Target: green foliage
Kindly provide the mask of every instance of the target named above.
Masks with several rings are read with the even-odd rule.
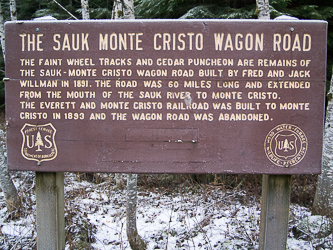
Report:
[[[10,20],[9,4],[9,1],[6,1],[0,0],[1,2],[1,9],[2,7],[4,21]]]
[[[19,19],[24,20],[29,20],[34,18],[43,16],[50,15],[59,20],[68,19],[73,19],[69,14],[58,5],[55,1],[49,0],[17,0],[17,4]],[[113,0],[101,1],[103,0],[97,0],[95,1],[89,1],[89,11],[91,19],[110,19],[113,5]],[[57,2],[78,19],[82,19],[81,1],[77,0],[57,0]]]
[[[221,1],[213,0],[208,0],[204,1],[198,0],[170,0],[172,1],[164,0],[135,0],[135,8],[136,18],[206,18],[253,18],[251,10],[251,14],[245,13],[249,11],[249,6],[251,6],[250,9],[255,8],[255,1],[251,0],[219,0]]]
[[[288,5],[289,4],[293,1],[291,0],[270,0],[269,2],[271,6],[274,6],[274,8],[281,9],[286,8]]]
[[[198,6],[191,9],[186,13],[182,16],[179,18],[193,19],[204,18],[204,19],[208,18],[225,19],[246,19],[255,18],[255,12],[256,6],[254,5],[250,5],[240,8],[223,7],[218,5],[200,5],[202,6]]]
[[[301,19],[309,19],[326,20],[331,19],[333,14],[333,8],[331,7],[320,7],[316,5],[301,5],[294,9],[286,9],[285,12],[293,16],[295,16]]]
[[[66,19],[71,18],[69,14],[58,5],[55,1],[49,0],[16,0],[17,4],[18,19],[25,20],[30,20],[37,17],[41,17],[46,15],[50,15],[58,19]],[[80,1],[61,0],[56,1],[63,6],[66,10],[75,15],[75,10],[81,7]]]
[[[215,10],[215,5],[211,5],[207,6],[203,5],[204,6],[198,6],[191,9],[185,14],[179,18],[187,19],[206,18],[217,18],[217,13],[214,13],[216,9]]]
[[[89,8],[90,19],[109,19],[111,18],[112,10],[110,10],[107,8],[98,8],[92,9],[94,8]],[[76,9],[76,14],[77,12],[79,16],[82,16],[82,9],[78,9],[77,11]]]
[[[64,19],[72,19],[72,17],[54,1],[49,1],[41,0],[39,4],[39,8],[31,15],[32,18],[41,17],[46,15],[50,15],[59,20]],[[76,10],[81,7],[81,6],[80,2],[76,1],[70,1],[58,0],[60,1],[56,1],[62,6],[69,12],[75,16],[79,19],[82,18],[77,14],[75,15]]]
[[[135,12],[136,18],[178,18],[188,10],[196,6],[194,5],[196,4],[190,4],[190,2],[196,2],[198,1],[175,0],[167,1],[169,0],[139,0],[135,1]]]

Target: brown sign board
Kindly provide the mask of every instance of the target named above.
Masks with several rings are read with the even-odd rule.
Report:
[[[280,174],[310,174],[321,173],[325,88],[327,23],[322,21],[196,20],[134,20],[112,21],[96,20],[92,21],[30,21],[6,23],[6,107],[8,166],[10,170],[145,173],[231,173]]]

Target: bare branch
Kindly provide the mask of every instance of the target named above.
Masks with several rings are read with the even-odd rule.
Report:
[[[57,4],[65,11],[72,17],[76,20],[78,19],[65,8],[59,3],[55,0],[52,0]]]

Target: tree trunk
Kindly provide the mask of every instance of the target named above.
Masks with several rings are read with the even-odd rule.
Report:
[[[123,1],[121,0],[114,0],[113,8],[112,13],[112,19],[122,19],[123,17]]]
[[[114,0],[113,8],[112,13],[112,19],[122,19],[123,17],[123,0]],[[116,173],[115,175],[116,187],[120,189],[123,189],[125,185],[124,179],[123,178],[123,174],[121,173]]]
[[[134,5],[133,0],[114,0],[114,4],[112,14],[112,19],[135,19],[134,9]]]
[[[88,20],[90,19],[89,10],[89,5],[88,0],[81,0],[82,14],[82,19],[84,20]]]
[[[8,171],[6,157],[4,156],[4,152],[2,143],[0,143],[0,183],[2,190],[4,194],[5,200],[7,207],[7,211],[10,212],[14,211],[20,208],[21,206],[21,202],[16,189],[13,183]]]
[[[126,219],[126,231],[129,242],[132,250],[142,250],[146,249],[146,245],[139,235],[137,231],[136,218],[137,194],[137,174],[127,174],[127,196]],[[134,5],[133,0],[114,0],[114,4],[112,14],[112,19],[135,19],[134,10]],[[119,177],[123,174],[116,174],[116,182]]]
[[[1,188],[4,194],[7,207],[7,211],[10,212],[14,211],[15,209],[19,209],[21,205],[20,199],[18,195],[17,191],[11,179],[10,175],[8,171],[6,157],[5,158],[3,147],[1,141],[0,144],[0,182]],[[2,8],[0,2],[0,32],[3,57],[5,61],[5,35],[4,28],[3,13]]]
[[[133,0],[123,0],[123,13],[124,19],[135,19],[134,9],[134,5]]]
[[[117,188],[122,190],[123,189],[125,188],[125,182],[123,176],[123,174],[121,173],[116,173],[115,176],[116,186]]]
[[[16,4],[16,0],[9,0],[10,2],[10,11],[11,19],[12,21],[16,21],[17,19],[17,11]]]
[[[313,214],[327,215],[332,214],[333,206],[333,138],[333,77],[332,73],[330,88],[327,94],[327,103],[325,123],[324,129],[323,150],[323,154],[322,173],[318,177],[317,186],[314,200],[313,205]]]
[[[126,215],[126,231],[128,239],[129,242],[132,249],[133,250],[142,250],[146,249],[146,246],[144,242],[138,234],[137,230],[136,219],[137,194],[137,174],[128,174],[127,177],[127,194]]]
[[[269,2],[269,0],[256,0],[257,6],[258,19],[270,19]]]
[[[5,62],[5,36],[4,21],[2,8],[1,3],[0,1],[0,31],[1,43],[2,51],[4,60]]]

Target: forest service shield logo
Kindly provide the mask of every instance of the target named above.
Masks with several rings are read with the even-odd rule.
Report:
[[[279,157],[286,159],[294,157],[297,153],[297,137],[295,136],[296,135],[291,133],[289,134],[278,134],[275,138],[275,154]]]
[[[298,127],[294,125],[290,124],[282,124],[273,128],[267,135],[265,139],[264,145],[264,149],[267,157],[271,162],[278,166],[288,168],[297,164],[303,159],[306,154],[308,146],[308,141],[306,136],[304,132]]]
[[[28,160],[34,160],[38,162],[45,161],[49,161],[54,159],[57,155],[57,149],[55,139],[56,130],[52,124],[50,123],[42,125],[32,125],[27,123],[22,127],[21,132],[23,139],[21,153],[24,158]]]

